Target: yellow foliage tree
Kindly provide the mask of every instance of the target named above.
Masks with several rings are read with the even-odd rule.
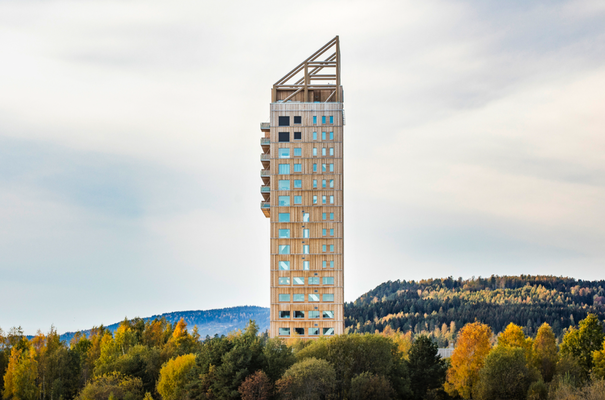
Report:
[[[18,400],[36,400],[38,396],[38,388],[36,382],[38,376],[37,371],[39,367],[35,358],[36,354],[32,345],[30,348],[24,351],[20,350],[15,347],[12,348],[9,362],[4,377],[4,385],[3,398],[7,400],[11,399]]]
[[[170,360],[164,365],[160,371],[160,375],[157,386],[157,390],[164,400],[179,400],[183,398],[187,375],[190,370],[195,367],[195,360],[196,356],[193,354],[186,354]]]
[[[473,389],[476,385],[479,379],[479,372],[483,367],[485,358],[490,351],[491,347],[490,340],[492,336],[492,331],[489,326],[479,322],[475,322],[464,326],[460,331],[455,349],[450,359],[451,363],[447,376],[447,380],[444,386],[447,392],[452,395],[459,395],[466,399],[471,398]]]
[[[593,357],[593,367],[592,371],[595,376],[601,379],[605,379],[605,342],[604,340],[602,350],[594,351],[592,355]]]
[[[538,329],[536,337],[533,343],[533,364],[540,372],[545,382],[550,382],[554,375],[557,363],[559,358],[558,353],[558,348],[556,342],[556,338],[550,326],[546,322]]]

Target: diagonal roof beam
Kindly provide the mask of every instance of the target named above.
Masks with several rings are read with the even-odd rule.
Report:
[[[303,69],[306,63],[313,61],[324,53],[330,48],[336,44],[338,36],[330,41],[308,58],[287,74],[282,78],[275,83],[275,85],[280,85],[284,83],[295,75]]]

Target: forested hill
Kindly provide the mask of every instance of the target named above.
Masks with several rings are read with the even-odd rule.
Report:
[[[186,311],[173,312],[142,318],[144,321],[165,318],[167,322],[174,324],[183,318],[190,330],[197,325],[201,337],[227,334],[231,331],[244,328],[251,318],[255,320],[259,327],[259,331],[262,332],[269,328],[269,308],[252,306],[241,306],[237,307],[208,310]],[[74,336],[75,332],[68,332],[62,335],[60,339],[68,341]],[[118,328],[120,321],[105,327],[113,332]],[[90,331],[82,331],[87,333]]]
[[[430,333],[443,346],[454,337],[456,330],[475,319],[489,325],[495,333],[500,332],[511,322],[524,327],[527,335],[534,335],[538,327],[545,322],[551,325],[556,335],[560,337],[564,328],[575,325],[590,312],[596,313],[601,320],[605,320],[605,281],[585,281],[562,277],[521,275],[523,276],[495,276],[466,280],[449,278],[414,281],[389,281],[364,294],[352,303],[345,303],[346,328],[348,332],[367,332],[382,331],[388,326],[396,330]]]

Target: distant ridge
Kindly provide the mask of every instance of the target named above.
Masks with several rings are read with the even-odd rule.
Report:
[[[142,318],[145,321],[164,318],[169,322],[174,324],[182,318],[187,324],[190,331],[196,325],[201,337],[219,335],[225,335],[230,332],[235,330],[244,328],[250,319],[255,320],[259,327],[261,333],[269,328],[269,308],[253,306],[240,306],[236,307],[209,310],[181,311],[173,312]],[[69,342],[77,332],[67,332],[61,335],[61,339]],[[120,321],[105,327],[113,333],[119,327]],[[79,331],[88,335],[91,329]]]

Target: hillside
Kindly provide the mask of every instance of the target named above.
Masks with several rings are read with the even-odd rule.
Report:
[[[259,326],[259,331],[262,332],[269,328],[269,308],[250,306],[242,306],[228,308],[208,310],[186,311],[174,312],[143,318],[144,321],[165,318],[167,322],[174,324],[183,318],[190,330],[197,325],[201,337],[219,335],[225,335],[234,330],[243,329],[250,319],[254,319]],[[68,332],[61,335],[61,339],[68,341],[74,336],[75,332]],[[120,321],[110,325],[109,324],[106,328],[113,332],[118,328]],[[87,333],[90,331],[86,330],[81,332]]]
[[[477,320],[490,325],[494,332],[501,332],[510,321],[523,327],[528,335],[534,335],[538,327],[545,322],[549,323],[557,336],[561,337],[565,328],[575,325],[590,312],[597,314],[601,320],[605,320],[605,281],[585,281],[553,276],[495,276],[466,280],[449,278],[414,281],[389,281],[366,293],[353,302],[345,304],[346,332],[367,332],[382,331],[388,326],[396,330],[430,333],[442,346],[447,344],[464,324]]]

